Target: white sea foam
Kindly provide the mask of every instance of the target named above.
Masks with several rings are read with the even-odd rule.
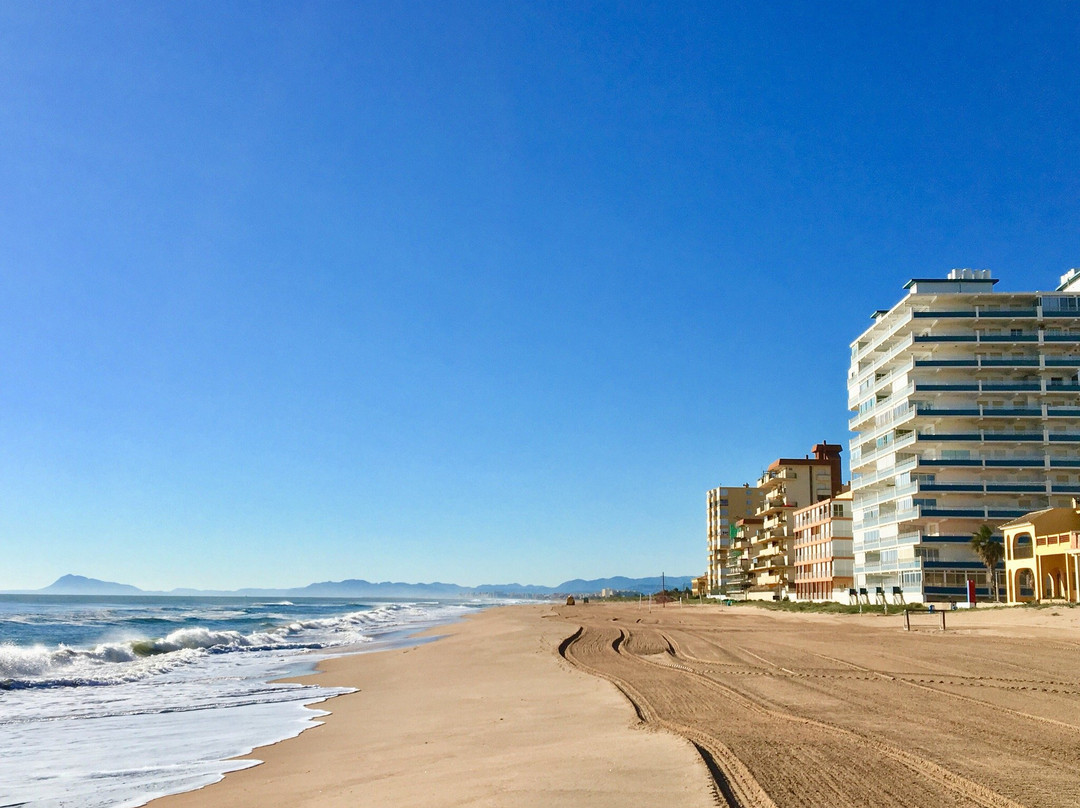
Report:
[[[299,734],[324,713],[304,707],[345,691],[273,681],[306,670],[323,655],[363,643],[371,649],[400,641],[404,632],[453,619],[464,607],[394,603],[365,608],[359,603],[345,613],[331,614],[281,621],[263,612],[243,624],[258,630],[219,627],[226,608],[173,610],[171,615],[196,615],[215,626],[194,624],[177,627],[158,636],[142,636],[134,630],[152,610],[145,608],[128,616],[127,623],[99,608],[99,622],[106,626],[110,641],[88,645],[0,644],[0,689],[0,728],[0,806],[23,803],[34,808],[139,806],[155,796],[192,789],[218,780],[225,772],[253,764],[248,760],[226,760],[248,754],[252,748]],[[274,608],[287,617],[287,606],[277,603]]]
[[[416,620],[432,619],[431,610],[409,604],[389,604],[366,611],[358,611],[330,617],[294,621],[265,630],[245,634],[235,630],[217,630],[201,626],[178,628],[161,637],[129,639],[99,644],[89,648],[0,645],[0,688],[13,689],[36,687],[113,684],[157,674],[173,666],[191,664],[196,657],[179,652],[196,651],[208,654],[263,650],[312,650],[369,643],[371,629],[404,626]],[[169,655],[169,660],[145,662],[146,658]]]

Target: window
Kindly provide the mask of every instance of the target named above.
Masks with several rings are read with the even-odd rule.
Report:
[[[1043,296],[1040,301],[1044,312],[1053,312],[1057,311],[1068,312],[1080,311],[1080,298],[1073,296]]]

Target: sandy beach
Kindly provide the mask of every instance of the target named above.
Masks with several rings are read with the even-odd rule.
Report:
[[[322,706],[332,712],[321,726],[249,756],[265,762],[204,789],[155,801],[156,808],[192,806],[536,806],[677,804],[681,806],[1025,806],[1032,808],[1080,805],[1080,615],[1076,609],[984,609],[949,613],[944,633],[926,615],[907,633],[900,616],[799,614],[715,605],[643,609],[634,604],[589,604],[572,607],[539,605],[491,609],[439,630],[442,639],[404,650],[348,656],[328,661],[311,681],[359,688]]]

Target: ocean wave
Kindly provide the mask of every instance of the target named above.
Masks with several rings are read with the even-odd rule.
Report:
[[[290,650],[316,650],[368,643],[377,635],[400,628],[431,615],[431,610],[411,603],[390,603],[367,609],[326,617],[287,621],[248,632],[195,625],[181,627],[159,637],[122,637],[87,647],[2,644],[0,648],[0,689],[106,685],[135,681],[213,655],[243,652]],[[144,629],[151,620],[131,620],[129,628],[141,624]]]

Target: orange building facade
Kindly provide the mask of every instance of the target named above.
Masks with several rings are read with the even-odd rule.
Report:
[[[792,515],[794,534],[793,540],[795,599],[799,601],[821,601],[846,600],[848,591],[854,584],[854,559],[852,541],[852,494],[849,490],[834,497],[820,501],[794,511]]]

